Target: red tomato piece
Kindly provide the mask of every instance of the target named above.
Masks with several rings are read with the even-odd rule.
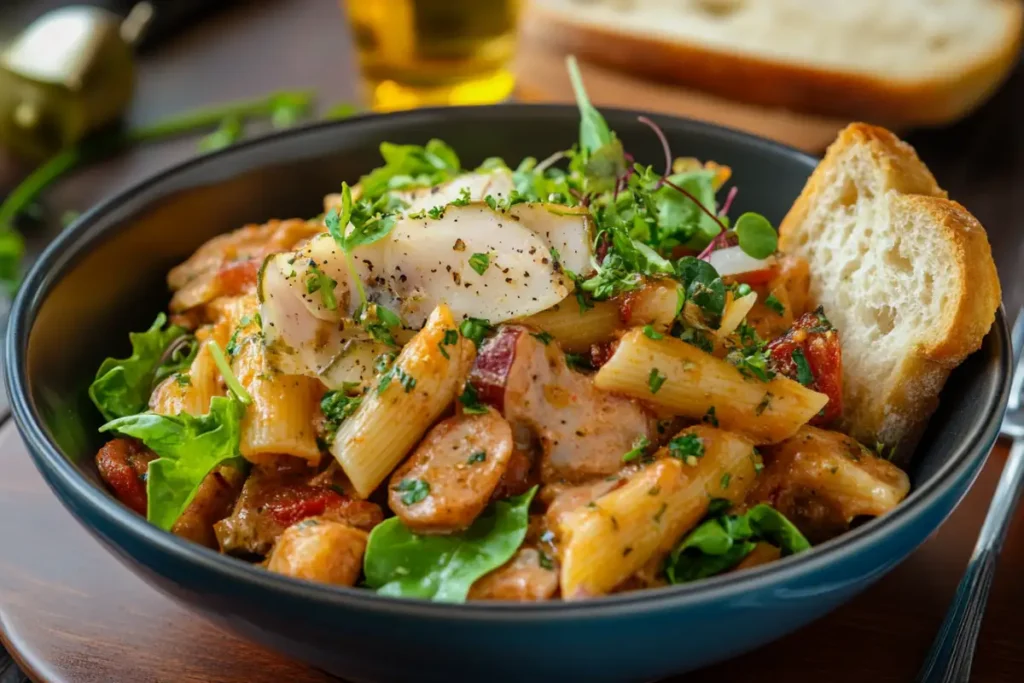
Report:
[[[218,290],[222,296],[235,296],[245,294],[254,291],[257,282],[261,261],[257,259],[248,259],[225,264],[217,271]]]
[[[839,334],[831,325],[819,308],[817,312],[803,314],[784,335],[770,342],[767,347],[771,369],[777,373],[798,381],[812,389],[828,396],[829,401],[820,414],[812,420],[810,424],[820,426],[829,424],[842,415],[842,361]]]
[[[271,518],[283,527],[287,527],[306,518],[320,516],[331,510],[342,507],[349,501],[347,497],[330,488],[295,484],[282,486],[276,489],[265,503],[264,508]]]
[[[156,455],[136,439],[116,438],[105,444],[96,455],[96,463],[100,476],[121,502],[139,514],[145,515],[147,511],[146,475],[149,463]]]

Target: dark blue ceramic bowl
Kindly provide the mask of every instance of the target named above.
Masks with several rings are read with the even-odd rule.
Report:
[[[314,126],[251,142],[177,166],[92,209],[48,249],[29,275],[13,308],[6,354],[8,389],[17,423],[45,480],[75,517],[129,567],[203,616],[263,644],[355,682],[410,681],[646,681],[729,658],[796,629],[839,605],[892,569],[943,522],[974,480],[995,440],[1008,393],[1011,353],[1002,313],[981,349],[953,373],[911,470],[913,493],[892,513],[800,555],[765,566],[688,585],[612,596],[579,603],[446,605],[378,597],[370,591],[317,585],[276,575],[177,538],[150,525],[111,498],[98,483],[90,461],[99,444],[97,416],[84,393],[101,358],[127,349],[127,331],[145,328],[166,304],[165,273],[209,237],[253,221],[318,214],[322,196],[377,165],[380,141],[421,143],[434,136],[450,142],[469,166],[493,154],[512,160],[564,148],[577,139],[578,112],[572,107],[500,106],[421,111]],[[739,192],[736,211],[757,210],[778,223],[802,187],[816,160],[791,149],[733,131],[690,121],[655,116],[676,152],[731,165]],[[607,119],[639,161],[661,163],[662,151],[651,131],[627,111],[609,111]]]

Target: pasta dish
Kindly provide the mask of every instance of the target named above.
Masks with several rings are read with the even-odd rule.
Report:
[[[673,156],[660,128],[641,117],[664,142],[665,164],[637,164],[587,97],[572,70],[581,116],[579,140],[568,150],[510,165],[497,157],[465,170],[456,151],[438,139],[420,145],[381,144],[383,165],[324,199],[324,213],[312,219],[273,220],[214,237],[168,274],[171,303],[148,330],[131,334],[131,355],[104,360],[89,391],[110,439],[96,455],[97,471],[118,500],[162,529],[287,576],[436,601],[579,599],[698,580],[795,555],[897,505],[909,492],[909,480],[884,447],[861,443],[845,433],[841,334],[811,297],[808,261],[779,251],[777,229],[759,213],[731,216],[730,168],[713,162]]]

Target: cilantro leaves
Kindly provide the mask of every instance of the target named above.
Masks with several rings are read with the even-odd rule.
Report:
[[[376,200],[386,195],[392,190],[396,190],[437,185],[453,178],[461,171],[460,160],[452,148],[441,140],[431,139],[425,146],[413,145],[398,145],[388,142],[381,143],[380,152],[385,164],[360,179],[363,197],[368,200]]]

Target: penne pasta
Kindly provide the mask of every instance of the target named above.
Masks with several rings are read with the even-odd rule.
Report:
[[[592,345],[612,341],[623,326],[618,303],[613,301],[595,302],[593,307],[581,312],[574,297],[570,297],[544,311],[520,320],[522,324],[534,327],[550,334],[564,351],[575,353],[586,352]]]
[[[757,443],[774,443],[790,437],[826,405],[828,397],[779,375],[767,383],[746,377],[734,366],[678,339],[667,337],[657,340],[646,337],[641,330],[633,330],[624,335],[614,353],[593,378],[599,389],[625,394],[658,405],[687,418],[713,420],[723,427],[749,436]]]
[[[699,426],[682,431],[679,436],[698,440],[704,454],[682,460],[670,456],[670,447],[661,448],[655,461],[631,477],[627,483],[563,517],[558,532],[561,549],[561,585],[563,596],[567,600],[587,598],[608,593],[657,557],[666,555],[684,534],[705,516],[711,499],[726,499],[733,503],[742,501],[754,484],[761,461],[752,442],[744,437],[711,427]]]
[[[206,341],[200,347],[187,373],[167,377],[154,391],[150,398],[149,407],[155,413],[169,416],[184,413],[195,415],[204,414],[209,408],[210,398],[225,394],[218,369],[215,364]]]
[[[472,342],[459,335],[455,343],[442,348],[447,332],[455,330],[457,326],[448,307],[442,304],[434,310],[423,329],[403,348],[388,374],[391,379],[385,384],[381,381],[367,392],[358,410],[342,424],[331,447],[331,452],[338,461],[360,497],[367,497],[408,453],[452,402],[475,357],[475,348]]]
[[[719,340],[723,340],[734,332],[744,320],[757,301],[758,297],[756,292],[752,291],[741,298],[734,298],[732,292],[729,292],[725,309],[719,328],[714,332]]]
[[[633,327],[650,324],[658,330],[664,332],[670,328],[678,315],[683,304],[683,292],[680,284],[672,280],[654,280],[641,289],[626,295],[623,301],[622,308],[627,326]]]

